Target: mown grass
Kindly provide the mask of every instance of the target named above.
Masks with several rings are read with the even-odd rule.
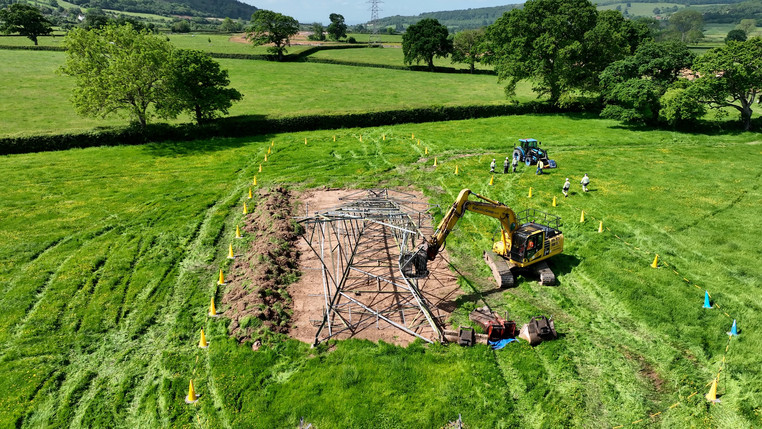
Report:
[[[456,74],[441,74],[309,63],[281,63],[265,61],[219,59],[221,66],[229,71],[231,85],[244,95],[243,100],[232,107],[230,115],[257,115],[278,117],[320,113],[362,112],[439,105],[503,104],[509,102],[495,76]],[[0,93],[0,135],[58,133],[127,124],[127,119],[119,116],[102,119],[78,117],[69,99],[74,88],[74,79],[55,72],[66,59],[63,52],[0,50],[0,84],[5,90]],[[526,101],[534,98],[530,90],[525,87],[516,99]],[[180,117],[176,122],[190,122],[190,117]],[[437,88],[423,92],[421,88]]]
[[[762,134],[711,135],[630,129],[584,115],[516,117],[266,136],[260,139],[230,139],[7,156],[0,158],[0,171],[5,179],[0,202],[0,329],[7,334],[0,351],[0,426],[134,426],[294,427],[301,416],[318,427],[441,427],[461,414],[468,427],[610,427],[646,418],[645,425],[673,427],[759,427],[762,398],[758,352],[762,344],[759,323],[759,244],[750,234],[760,209]],[[501,351],[415,344],[408,349],[353,340],[312,349],[292,340],[254,352],[227,339],[226,321],[205,318],[210,297],[221,293],[214,283],[240,215],[240,203],[271,140],[275,150],[258,176],[261,186],[331,187],[415,186],[445,209],[464,186],[517,208],[543,208],[564,218],[565,252],[553,262],[560,284],[550,289],[522,279],[514,290],[495,291],[480,256],[496,227],[494,220],[467,213],[450,236],[447,246],[465,293],[453,317],[456,324],[465,322],[468,310],[485,302],[523,322],[535,314],[554,314],[561,339],[532,348],[521,343]],[[520,136],[542,139],[560,168],[540,177],[522,166],[518,175],[497,176],[489,187],[488,161],[506,156]],[[702,396],[722,361],[731,320],[717,310],[702,310],[703,288],[740,324],[741,336],[732,341],[720,381],[721,405],[708,407]],[[191,377],[202,399],[195,407],[182,404]],[[198,330],[204,327],[211,342],[208,352],[196,348]],[[578,182],[583,173],[590,173],[592,192],[581,194]],[[573,179],[572,196],[564,200],[559,192],[565,177]],[[669,266],[648,267],[657,252]],[[581,209],[587,211],[587,223],[578,223]],[[599,218],[609,230],[597,234]],[[558,207],[550,207],[553,194],[559,197]],[[685,283],[683,276],[698,284],[702,290]]]

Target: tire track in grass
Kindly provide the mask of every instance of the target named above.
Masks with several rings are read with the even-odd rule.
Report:
[[[249,173],[242,169],[238,180],[239,184],[228,194],[207,209],[203,219],[196,230],[196,235],[189,239],[190,244],[185,252],[185,256],[179,263],[180,271],[175,281],[175,285],[186,285],[192,282],[187,278],[195,275],[195,271],[191,267],[206,266],[206,253],[216,253],[216,249],[204,243],[211,234],[214,238],[220,234],[211,230],[219,212],[226,211],[236,203],[242,196],[241,190],[249,181],[242,178],[249,175]],[[173,295],[164,312],[162,320],[150,329],[149,335],[156,337],[155,342],[165,345],[165,349],[169,348],[168,340],[169,330],[163,328],[175,325],[178,314],[188,304],[188,287],[176,287],[175,290],[180,292]],[[145,374],[135,388],[134,398],[130,406],[130,410],[140,410],[141,404],[156,380],[163,378],[172,379],[175,375],[163,373],[162,368],[161,356],[153,356],[146,367]],[[209,394],[215,404],[224,404],[222,398],[214,384],[208,382],[204,385],[209,387]],[[126,421],[132,426],[138,426],[142,424],[139,411],[128,414]],[[223,427],[231,427],[223,408],[220,416]],[[209,379],[212,370],[207,358],[205,367]],[[178,346],[180,350],[186,350],[190,347],[186,344]],[[203,310],[195,309],[190,312],[197,314],[205,311],[205,306]],[[207,421],[219,416],[206,416]],[[160,395],[159,403],[165,402],[162,395]],[[198,285],[201,293],[205,285]],[[184,374],[182,379],[186,379],[190,376]],[[162,409],[166,409],[167,404],[163,403]],[[208,283],[214,283],[211,278]],[[203,408],[198,412],[204,413]]]
[[[72,259],[79,254],[77,252],[70,252],[68,256],[59,264],[54,272],[48,276],[46,280],[35,292],[33,301],[28,306],[24,312],[24,315],[19,322],[15,323],[11,331],[11,335],[16,338],[24,333],[29,322],[38,311],[39,307],[45,298],[49,290]],[[94,233],[86,232],[79,235],[84,236],[92,235],[91,237],[81,243],[78,241],[81,237],[72,237],[66,240],[79,248],[85,247],[91,242],[100,238],[111,230],[114,226],[108,226]]]

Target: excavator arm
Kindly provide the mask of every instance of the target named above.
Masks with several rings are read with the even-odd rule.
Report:
[[[512,233],[518,228],[516,216],[513,210],[508,206],[475,193],[468,189],[463,189],[440,223],[435,231],[426,244],[426,251],[427,259],[433,261],[437,256],[447,237],[457,223],[466,211],[470,211],[495,218],[500,221],[502,229],[501,233],[504,249],[510,249]],[[469,201],[469,195],[472,195],[484,201]]]

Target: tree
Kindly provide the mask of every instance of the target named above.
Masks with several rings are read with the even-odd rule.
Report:
[[[482,50],[482,44],[485,37],[485,33],[483,29],[478,29],[474,30],[464,30],[455,34],[453,41],[452,62],[468,64],[472,74],[475,69],[475,63],[480,61]]]
[[[173,33],[189,33],[191,30],[191,26],[189,21],[184,19],[179,19],[181,20],[178,20],[173,23],[171,28]]]
[[[149,106],[162,100],[166,95],[167,64],[169,63],[172,46],[169,42],[149,34],[147,30],[138,32],[129,24],[121,26],[109,25],[100,29],[86,30],[82,28],[75,28],[68,33],[64,42],[66,53],[66,63],[60,68],[61,72],[74,77],[76,84],[72,99],[77,113],[84,116],[103,117],[126,110],[131,120],[145,127],[150,116]]]
[[[674,30],[680,34],[680,40],[686,43],[695,42],[703,38],[703,15],[698,11],[691,9],[683,9],[671,15],[669,19],[669,24]]]
[[[738,25],[737,24],[736,29],[742,30],[747,36],[747,37],[755,30],[756,26],[756,20],[754,19],[742,19]]]
[[[330,38],[337,41],[342,38],[346,37],[347,25],[345,24],[345,20],[343,16],[332,12],[329,16],[329,19],[331,22],[327,28],[327,32]]]
[[[419,63],[421,60],[426,62],[430,70],[434,70],[433,57],[439,57],[444,58],[452,52],[452,42],[448,37],[448,31],[446,27],[439,23],[436,19],[427,18],[419,21],[415,24],[409,26],[403,37],[402,44],[405,64]]]
[[[17,33],[28,38],[33,41],[34,45],[38,45],[38,36],[51,34],[52,30],[52,23],[42,15],[41,11],[36,7],[21,3],[15,3],[4,9],[0,10],[0,32],[6,34]]]
[[[693,82],[692,87],[699,101],[708,104],[709,108],[719,109],[732,108],[738,110],[745,130],[749,130],[751,126],[752,106],[762,90],[762,38],[756,37],[742,42],[736,41],[729,41],[725,45],[712,49],[696,59],[692,69],[700,76]]]
[[[659,112],[659,117],[669,124],[673,126],[692,122],[699,118],[703,117],[706,113],[705,105],[698,102],[695,96],[690,93],[690,87],[686,88],[681,85],[674,85],[663,94],[659,101],[661,108]]]
[[[231,33],[238,32],[242,30],[242,26],[239,22],[235,21],[228,17],[226,17],[220,27],[220,31]]]
[[[183,112],[187,112],[194,116],[197,123],[201,124],[227,113],[233,102],[241,100],[243,94],[232,88],[226,88],[229,84],[228,71],[220,68],[219,64],[207,53],[201,51],[180,49],[172,52],[169,64],[169,73],[166,85],[167,97],[157,103],[157,109],[167,117],[174,117]]]
[[[316,22],[312,24],[312,34],[308,36],[308,40],[319,41],[323,41],[326,39],[325,34],[325,30],[323,24]]]
[[[290,38],[298,33],[299,29],[299,25],[298,21],[291,17],[267,10],[261,9],[253,13],[251,21],[251,25],[246,36],[255,46],[272,43],[274,46],[269,47],[268,52],[278,55],[278,61],[282,61],[286,52],[286,46],[290,46]]]
[[[725,39],[725,42],[731,41],[743,41],[747,40],[747,36],[745,32],[743,30],[739,29],[734,29],[729,31]]]
[[[528,0],[522,9],[514,9],[507,12],[486,30],[487,38],[484,61],[493,64],[501,82],[506,81],[506,95],[514,95],[516,84],[525,79],[533,82],[533,89],[540,96],[548,96],[551,103],[558,104],[561,99],[582,90],[593,90],[597,87],[599,74],[609,63],[620,59],[634,50],[648,32],[647,26],[624,20],[617,11],[607,11],[600,20],[595,6],[588,0]]]
[[[684,43],[675,41],[649,42],[641,44],[633,55],[612,63],[601,73],[601,85],[605,106],[600,116],[621,120],[625,122],[633,122],[653,124],[658,121],[661,106],[660,99],[671,85],[679,79],[681,70],[690,67],[695,56],[688,49]]]

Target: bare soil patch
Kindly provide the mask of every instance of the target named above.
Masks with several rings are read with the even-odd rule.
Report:
[[[233,264],[226,291],[221,301],[228,308],[223,315],[231,320],[229,330],[231,335],[240,341],[262,339],[268,332],[287,333],[291,301],[285,286],[294,280],[298,274],[297,260],[299,253],[295,245],[299,237],[295,230],[291,219],[293,212],[291,192],[283,188],[276,188],[272,190],[259,190],[257,197],[258,205],[247,217],[243,230],[253,235],[246,253],[238,256]]]

